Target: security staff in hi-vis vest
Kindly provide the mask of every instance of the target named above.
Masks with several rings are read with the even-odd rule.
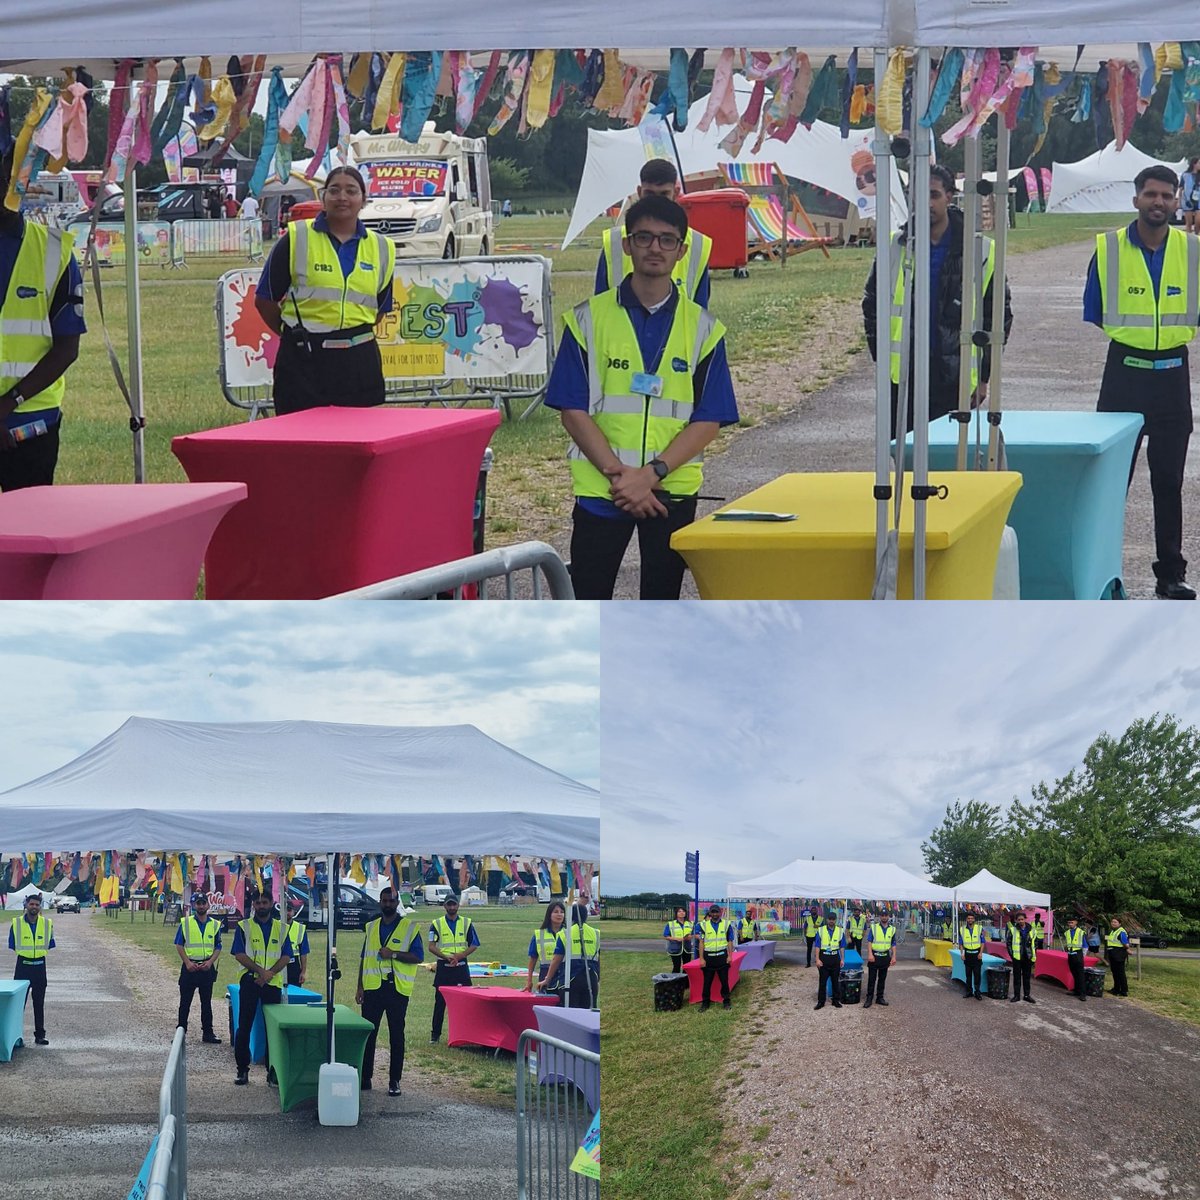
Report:
[[[849,945],[861,955],[863,938],[867,927],[867,916],[863,913],[861,904],[855,903],[849,920],[847,929]]]
[[[365,1047],[360,1082],[361,1090],[371,1090],[377,1037],[383,1018],[387,1015],[390,1047],[388,1095],[399,1096],[404,1061],[406,1009],[413,991],[418,965],[423,961],[423,948],[416,922],[398,914],[398,893],[390,886],[379,892],[381,916],[367,923],[360,963],[356,1000],[360,1004],[363,1017],[374,1025]]]
[[[273,902],[270,893],[250,891],[248,895],[252,903],[252,918],[239,922],[231,951],[233,958],[245,968],[239,979],[238,1027],[235,1041],[236,1085],[248,1084],[251,1061],[250,1038],[259,1003],[264,1006],[281,1003],[282,984],[279,975],[284,973],[291,956],[289,943],[284,936],[282,921],[273,916]],[[270,1064],[268,1048],[266,1060],[268,1086],[278,1086]]]
[[[270,330],[281,336],[273,376],[273,405],[278,415],[324,406],[366,407],[384,403],[386,395],[381,352],[376,337],[376,324],[392,311],[396,247],[389,237],[369,229],[357,218],[366,201],[366,184],[360,172],[351,167],[336,167],[328,173],[322,194],[323,212],[314,220],[293,222],[275,245],[258,282],[254,304]]]
[[[1024,912],[1016,912],[1013,924],[1008,925],[1005,938],[1006,946],[1012,962],[1013,982],[1012,1002],[1018,1002],[1023,998],[1026,1002],[1036,1003],[1031,994],[1031,979],[1037,951],[1031,928],[1027,924]],[[1025,994],[1022,998],[1022,987]]]
[[[896,957],[895,946],[896,930],[888,910],[881,910],[867,928],[867,954],[868,976],[864,1009],[871,1007],[873,1002],[886,1007],[889,1003],[884,996],[887,974]]]
[[[1031,926],[1036,949],[1041,950],[1045,948],[1045,942],[1046,926],[1044,921],[1040,912],[1035,912]]]
[[[66,372],[78,357],[80,336],[84,333],[82,273],[72,251],[73,235],[26,219],[19,210],[19,199],[12,185],[14,149],[0,157],[0,493],[53,483],[58,457]]]
[[[45,1025],[44,1002],[47,986],[46,953],[55,947],[52,919],[41,914],[41,896],[35,893],[26,897],[23,913],[12,920],[7,944],[17,955],[13,979],[29,981],[26,1002],[32,997],[35,1023],[35,1044],[49,1045]]]
[[[431,1044],[439,1041],[443,1027],[446,1003],[439,988],[450,986],[472,986],[468,958],[479,946],[478,936],[469,917],[459,916],[459,902],[452,894],[443,901],[444,915],[436,919],[429,927],[428,944],[430,952],[436,961],[434,980],[434,1004],[430,1040]]]
[[[675,911],[674,919],[664,926],[663,935],[666,940],[667,951],[671,959],[673,973],[682,972],[684,964],[692,960],[693,952],[694,925],[687,918],[687,909],[679,905]]]
[[[968,911],[963,922],[959,928],[959,943],[963,957],[965,977],[965,991],[964,998],[982,1000],[981,985],[983,946],[986,931],[977,923],[974,911]]]
[[[307,925],[294,919],[288,923],[286,931],[290,949],[291,957],[287,967],[287,982],[289,986],[303,987],[307,978],[307,961],[310,951],[310,945],[307,936]]]
[[[1111,995],[1128,996],[1128,988],[1126,968],[1128,956],[1129,936],[1120,921],[1114,917],[1110,923],[1110,930],[1105,937],[1106,954],[1113,977],[1113,986],[1110,990]]]
[[[803,924],[806,943],[806,968],[811,967],[813,947],[817,936],[817,931],[820,923],[819,918],[819,910],[814,906],[806,911],[803,917]]]
[[[1085,974],[1085,936],[1075,917],[1071,915],[1067,922],[1067,928],[1063,935],[1064,946],[1067,954],[1068,965],[1074,982],[1074,995],[1081,1001],[1086,1001]]]
[[[719,981],[723,1009],[732,1009],[729,979],[729,973],[736,937],[732,923],[721,916],[722,909],[719,904],[714,903],[709,906],[706,917],[696,924],[697,943],[702,966],[702,991],[701,1012],[710,1008],[712,988],[715,981]]]
[[[548,904],[541,925],[534,930],[528,949],[528,971],[526,983],[523,990],[532,992],[534,988],[534,971],[537,970],[537,980],[539,984],[544,980],[554,954],[559,932],[565,923],[566,911],[563,901],[554,900]]]
[[[708,308],[710,293],[710,280],[708,266],[712,249],[712,238],[690,227],[684,239],[683,254],[673,268],[672,277],[683,294],[703,307]],[[617,287],[632,270],[630,258],[624,249],[624,229],[619,225],[604,230],[602,250],[597,267],[595,289],[596,295]],[[637,192],[638,200],[650,195],[657,195],[676,202],[681,192],[676,166],[667,159],[650,159],[641,167]]]
[[[578,903],[572,906],[569,942],[570,973],[566,988],[570,1006],[581,1009],[598,1009],[599,975],[599,933],[587,923],[587,906]],[[543,981],[539,985],[538,991],[553,992],[561,980],[568,951],[567,929],[563,927],[556,940],[555,950]]]
[[[612,599],[619,569],[633,533],[637,531],[641,562],[641,599],[678,599],[686,564],[670,544],[672,534],[693,521],[703,477],[703,451],[721,428],[738,420],[721,324],[677,288],[670,274],[683,252],[688,220],[681,206],[660,196],[646,196],[626,213],[624,246],[633,263],[632,274],[617,286],[570,310],[547,389],[545,405],[558,410],[572,443],[568,451],[575,500],[569,568],[578,599]]]
[[[831,994],[833,1006],[837,1008],[842,1007],[840,976],[846,939],[843,929],[836,925],[836,915],[831,911],[826,916],[825,923],[818,927],[817,934],[818,963],[819,967],[818,999],[814,1009],[820,1009],[825,1006],[827,993]]]
[[[1169,225],[1176,208],[1177,177],[1170,168],[1157,164],[1144,169],[1135,177],[1133,203],[1138,218],[1122,229],[1098,235],[1084,294],[1084,321],[1099,326],[1110,339],[1097,407],[1098,411],[1137,413],[1143,417],[1130,468],[1130,483],[1143,440],[1148,440],[1147,458],[1153,502],[1156,554],[1153,565],[1157,597],[1175,600],[1195,600],[1196,592],[1185,583],[1187,562],[1182,553],[1183,519],[1182,490],[1189,439],[1193,428],[1187,346],[1200,326],[1200,240]]]
[[[177,1025],[186,1031],[192,998],[198,991],[200,998],[202,1042],[217,1045],[222,1041],[215,1033],[213,1024],[212,997],[222,945],[220,919],[209,916],[209,901],[206,893],[197,893],[192,896],[193,915],[182,917],[173,942],[182,963],[179,979],[180,998]]]

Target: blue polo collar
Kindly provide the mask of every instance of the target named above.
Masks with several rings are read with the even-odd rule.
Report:
[[[326,214],[322,212],[314,219],[313,228],[315,230],[327,233],[333,236],[329,226]],[[354,238],[361,238],[365,236],[367,231],[364,223],[360,219],[356,223]]]
[[[618,304],[627,309],[641,308],[643,312],[649,312],[638,298],[632,287],[631,280],[633,276],[627,276],[618,287]],[[674,284],[672,292],[665,303],[656,313],[672,314],[677,306],[679,297],[679,285]]]

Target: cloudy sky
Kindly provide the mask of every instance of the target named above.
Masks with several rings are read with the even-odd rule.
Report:
[[[598,708],[599,642],[596,605],[432,603],[212,603],[26,604],[6,602],[0,655],[0,692],[4,697],[4,747],[0,759],[0,791],[62,766],[134,716],[197,721],[307,720],[394,725],[469,724],[543,764],[591,786],[599,785]]]
[[[759,875],[801,857],[889,862],[924,875],[920,845],[956,798],[1008,805],[1015,796],[1028,802],[1032,785],[1060,777],[1080,762],[1087,747],[1102,731],[1120,735],[1134,718],[1170,711],[1187,724],[1200,724],[1200,611],[1189,605],[1114,603],[1070,604],[723,604],[607,606],[603,612],[602,727],[606,805],[603,829],[606,892],[682,891],[684,850],[701,850],[701,893],[722,894],[725,882]]]

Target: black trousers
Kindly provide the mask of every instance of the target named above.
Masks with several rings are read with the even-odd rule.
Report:
[[[301,964],[297,956],[289,960],[286,969],[286,975],[287,983],[292,986],[300,986],[300,982]]]
[[[835,1005],[840,1006],[841,1001],[840,961],[837,954],[829,955],[819,954],[819,964],[818,1005],[824,1005],[826,1000],[826,989],[827,981],[832,981],[832,1000]]]
[[[213,1027],[212,994],[217,975],[215,968],[202,971],[189,971],[182,966],[179,978],[180,1001],[177,1024],[186,1030],[193,997],[198,991],[200,998],[201,1028],[204,1035],[213,1036],[215,1032]]]
[[[599,984],[598,972],[592,969],[585,971],[580,971],[571,979],[568,990],[571,1008],[586,1009],[598,1006]]]
[[[1121,948],[1108,948],[1108,959],[1113,978],[1113,990],[1117,995],[1128,996],[1128,985],[1126,973],[1126,965],[1128,957],[1128,951],[1122,946]]]
[[[1030,997],[1031,991],[1032,963],[1030,959],[1021,959],[1012,961],[1013,987],[1013,998],[1020,998],[1022,986],[1024,990],[1024,997]]]
[[[806,937],[806,943],[807,947],[806,954],[806,967],[811,967],[812,953],[815,941],[815,937]]]
[[[1182,553],[1182,489],[1189,439],[1193,428],[1187,347],[1169,351],[1139,351],[1111,341],[1096,411],[1140,413],[1145,421],[1136,443],[1130,467],[1130,483],[1143,441],[1148,440],[1147,457],[1150,475],[1155,527],[1156,557],[1153,568],[1157,580],[1168,582],[1185,578],[1187,562]],[[1181,367],[1156,370],[1125,366],[1126,357],[1153,360],[1183,358]]]
[[[691,961],[693,956],[689,950],[685,949],[679,954],[670,954],[673,972],[678,973],[682,972],[684,964]]]
[[[362,1014],[374,1027],[367,1041],[363,1057],[362,1078],[366,1082],[372,1079],[378,1030],[386,1014],[390,1041],[389,1083],[399,1083],[402,1076],[405,1048],[405,1020],[409,997],[396,991],[391,981],[385,977],[380,987],[363,993]]]
[[[1081,997],[1085,996],[1085,984],[1084,975],[1085,967],[1084,952],[1075,953],[1067,952],[1068,965],[1074,982],[1074,995]]]
[[[890,964],[890,958],[876,959],[868,964],[868,972],[866,998],[883,999],[887,975]]]
[[[861,949],[862,939],[861,937],[857,938],[850,937],[848,940],[851,947],[852,948],[861,955]]]
[[[705,955],[702,970],[702,1005],[707,1006],[710,1002],[711,989],[714,979],[719,979],[722,1001],[730,1000],[729,971],[729,960],[727,954],[726,953]]]
[[[281,339],[274,369],[273,396],[275,412],[280,415],[326,406],[365,407],[382,404],[386,398],[380,349],[375,339],[347,349],[325,350],[316,345],[308,349],[285,331]],[[349,337],[366,331],[367,326],[341,331],[337,336]]]
[[[672,533],[694,522],[697,502],[695,496],[668,502],[668,516],[635,520],[599,516],[589,512],[576,503],[572,514],[573,528],[570,551],[570,572],[576,598],[583,600],[611,600],[621,564],[630,541],[636,529],[641,559],[640,598],[644,600],[679,600],[686,565],[683,558],[669,546]]]
[[[47,985],[46,967],[44,962],[34,965],[28,964],[26,960],[18,958],[14,973],[14,979],[29,981],[29,988],[26,999],[32,998],[34,1014],[34,1026],[35,1038],[44,1038],[46,1034],[44,1015],[44,1002]]]
[[[442,986],[471,986],[469,963],[463,962],[451,968],[439,960],[435,969],[434,984],[434,1003],[431,1033],[433,1039],[439,1039],[443,1028],[446,1005],[445,999],[437,989]]]
[[[953,385],[941,386],[931,379],[929,391],[929,423],[945,416],[958,407],[958,389],[957,380]],[[896,404],[898,396],[898,385],[894,383],[891,386],[891,437],[896,438]],[[914,419],[912,395],[911,391],[908,402],[907,429],[912,432]]]
[[[8,492],[30,487],[53,484],[59,451],[61,419],[42,436],[22,441],[11,447],[0,447],[0,492]]]
[[[250,1038],[259,1002],[264,1006],[281,1002],[281,986],[261,986],[252,976],[244,975],[240,980],[238,1030],[235,1042],[235,1062],[239,1071],[249,1070],[251,1063]],[[266,1053],[265,1065],[270,1069],[269,1048]]]
[[[979,995],[981,991],[982,961],[982,952],[964,952],[963,959],[966,978],[966,995]]]

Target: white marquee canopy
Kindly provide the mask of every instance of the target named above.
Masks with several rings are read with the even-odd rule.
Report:
[[[982,869],[969,879],[952,889],[957,903],[972,903],[990,905],[1051,906],[1050,894],[1037,892],[1016,886],[996,876],[986,869]]]
[[[727,884],[726,893],[728,898],[765,899],[815,898],[909,902],[952,901],[952,890],[932,883],[906,871],[894,864],[851,861],[821,861],[798,859],[786,866],[757,878]]]

